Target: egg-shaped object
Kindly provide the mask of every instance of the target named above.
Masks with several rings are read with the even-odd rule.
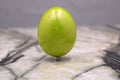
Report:
[[[40,20],[38,27],[38,41],[41,47],[47,54],[58,58],[59,57],[63,56],[69,52],[72,48],[74,45],[76,38],[76,26],[74,21],[71,15],[68,11],[63,8],[59,7],[55,7],[48,9],[43,15],[41,19]]]

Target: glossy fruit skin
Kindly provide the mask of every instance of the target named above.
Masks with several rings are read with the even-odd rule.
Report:
[[[71,50],[74,45],[76,38],[76,26],[74,21],[72,17],[68,11],[63,8],[59,7],[55,7],[51,8],[45,12],[40,21],[38,27],[38,41],[43,50],[49,55],[56,57],[60,57],[66,54]]]

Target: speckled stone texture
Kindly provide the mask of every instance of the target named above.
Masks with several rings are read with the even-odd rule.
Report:
[[[119,80],[120,69],[119,65],[120,59],[117,57],[106,55],[107,54],[112,54],[113,51],[117,53],[114,54],[119,54],[119,49],[118,51],[119,46],[115,46],[119,44],[120,28],[119,29],[119,25],[112,26],[108,25],[106,26],[99,26],[95,27],[81,26],[77,28],[77,37],[76,42],[72,50],[58,61],[53,57],[46,55],[45,53],[38,44],[37,37],[37,29],[33,28],[16,28],[4,29],[0,29],[0,80]],[[115,63],[115,64],[111,64],[111,63]],[[117,62],[118,64],[117,66],[116,64]]]

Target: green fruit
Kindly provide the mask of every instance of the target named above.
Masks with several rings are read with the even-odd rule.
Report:
[[[72,17],[69,12],[64,9],[65,8],[58,7],[55,7],[51,8],[47,11],[45,12],[40,21],[38,27],[38,40],[40,45],[45,52],[49,55],[56,57],[60,57],[68,53],[72,48],[75,42],[76,38],[76,26]]]

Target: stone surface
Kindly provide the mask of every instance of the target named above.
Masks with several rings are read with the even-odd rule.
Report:
[[[54,58],[45,54],[45,53],[38,44],[37,39],[37,30],[33,28],[15,28],[6,30],[2,29],[0,29],[0,75],[0,80],[107,80],[105,79],[112,80],[119,80],[120,78],[118,78],[119,72],[118,72],[104,61],[103,56],[106,60],[105,54],[108,54],[103,50],[108,50],[119,43],[119,36],[120,31],[118,30],[119,26],[120,25],[113,26],[107,25],[109,26],[104,26],[92,27],[82,26],[77,29],[77,37],[76,42],[73,48],[68,54],[63,57],[62,57],[60,61],[58,61]]]

